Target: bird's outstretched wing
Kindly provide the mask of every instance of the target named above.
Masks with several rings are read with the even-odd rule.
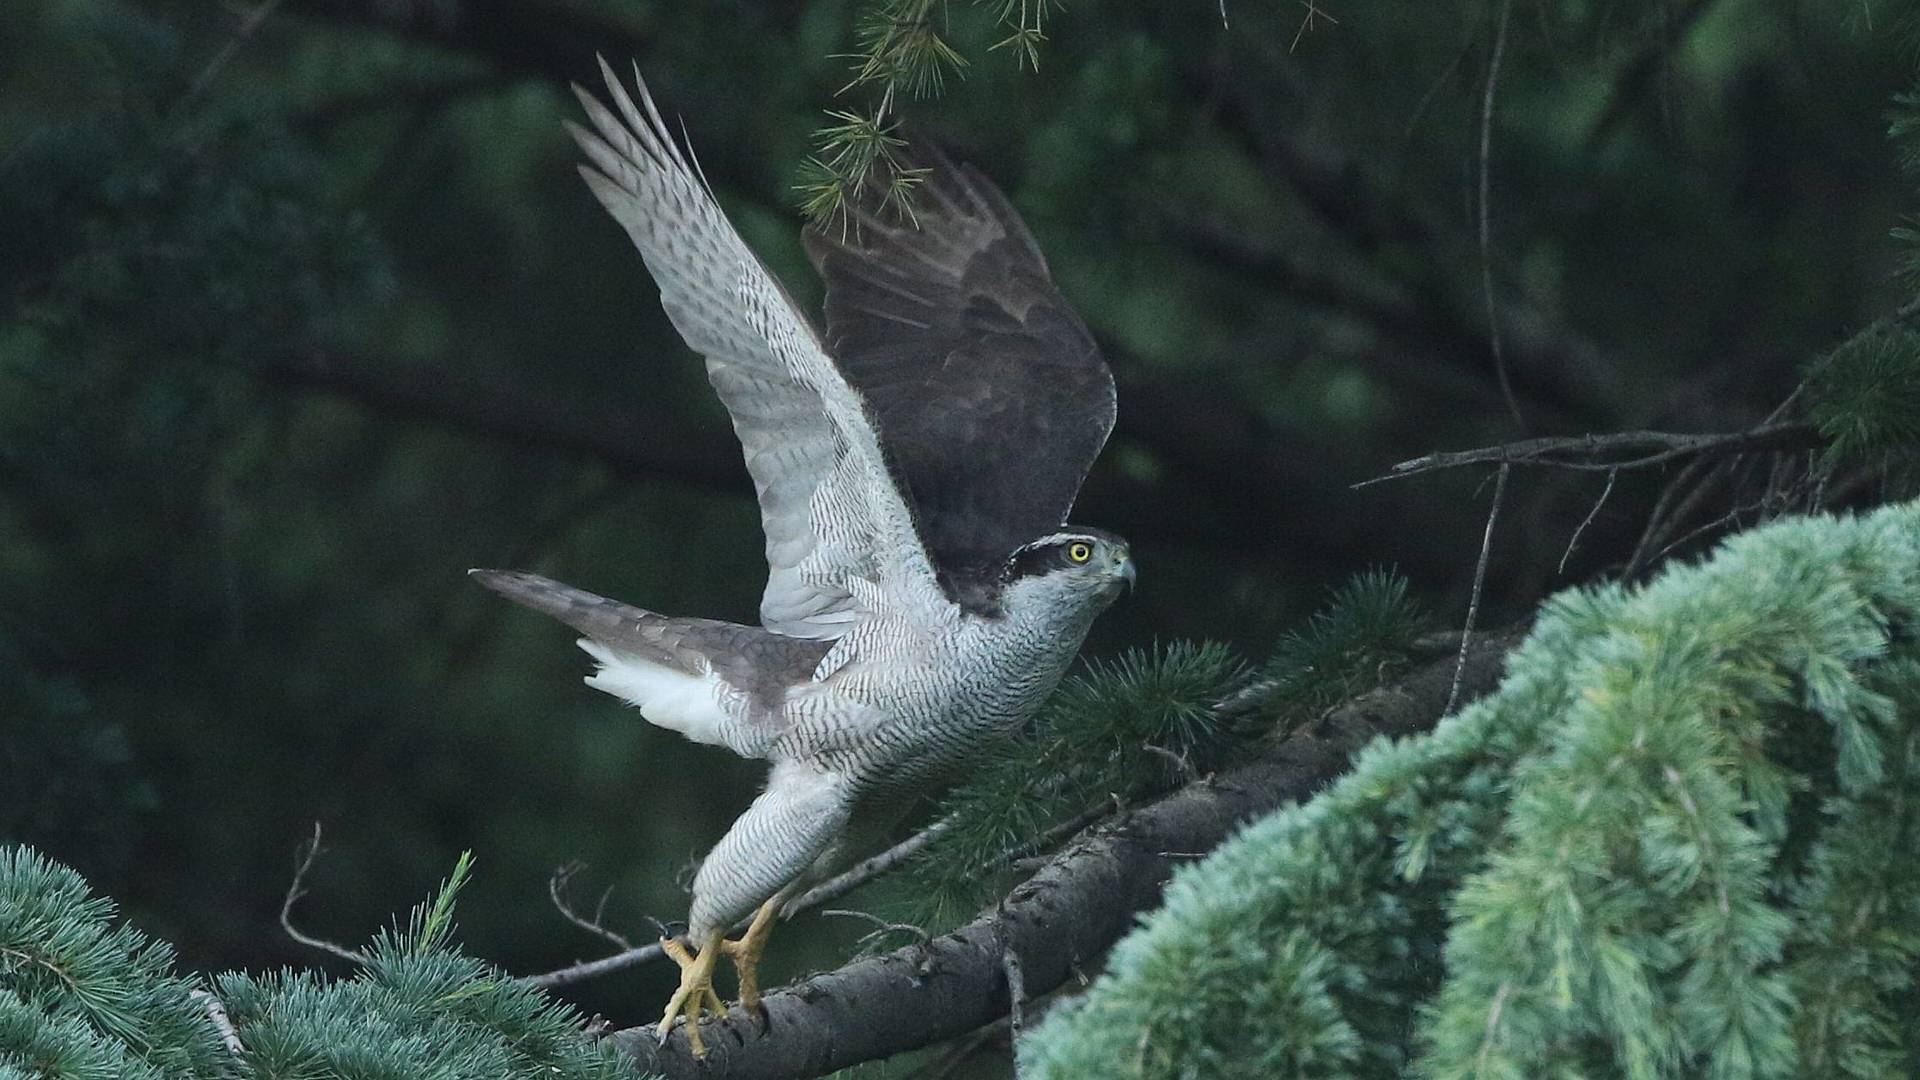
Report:
[[[725,218],[690,157],[674,143],[636,70],[639,107],[602,60],[601,67],[617,115],[576,85],[593,130],[567,125],[592,164],[580,169],[592,191],[632,238],[661,291],[663,307],[687,343],[704,356],[710,380],[731,415],[761,507],[770,575],[760,604],[763,625],[783,635],[816,639],[838,638],[878,603],[945,605],[907,500],[888,469],[876,429],[860,396],[829,358],[810,324]]]
[[[850,220],[808,230],[806,248],[826,283],[827,349],[872,409],[895,471],[910,491],[922,535],[936,565],[951,574],[998,565],[1015,548],[1062,525],[1116,418],[1114,381],[1084,324],[1054,285],[1035,241],[1003,194],[975,168],[953,164],[929,142],[908,149],[905,164],[926,170],[912,193],[912,220],[880,212],[871,197],[850,210]]]

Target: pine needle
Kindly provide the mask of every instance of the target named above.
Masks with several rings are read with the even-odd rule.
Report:
[[[925,171],[904,167],[897,151],[905,144],[897,135],[900,100],[936,98],[945,92],[949,78],[963,76],[970,60],[950,43],[942,27],[948,14],[947,0],[870,0],[857,19],[851,76],[839,95],[863,88],[874,96],[871,106],[827,110],[828,121],[814,133],[815,152],[801,166],[793,186],[804,214],[815,226],[849,230],[856,211],[891,212],[911,221],[913,194]],[[1052,0],[977,0],[1006,32],[988,51],[1011,51],[1019,68],[1037,70]]]

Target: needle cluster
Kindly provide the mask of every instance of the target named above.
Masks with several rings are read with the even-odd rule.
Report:
[[[868,109],[828,109],[829,122],[815,132],[815,153],[803,164],[797,187],[806,216],[821,226],[842,218],[856,201],[872,208],[861,193],[879,191],[879,208],[910,217],[912,190],[925,171],[906,166],[899,155],[906,142],[897,134],[899,97],[926,98],[943,94],[949,77],[961,77],[969,61],[953,43],[947,0],[869,0],[857,19],[857,51],[849,56],[854,72],[842,95],[861,87],[877,97]],[[1053,0],[975,0],[975,6],[988,10],[1003,36],[988,48],[1012,51],[1020,65],[1037,69],[1045,19],[1050,16]]]
[[[464,855],[436,896],[414,909],[405,929],[386,930],[365,951],[365,966],[350,979],[336,981],[316,972],[219,975],[207,983],[173,974],[171,949],[114,917],[112,902],[94,895],[80,875],[21,846],[0,850],[0,1075],[110,1080],[261,1080],[265,1078],[428,1077],[462,1080],[539,1077],[557,1080],[618,1080],[639,1075],[611,1044],[592,1040],[573,1010],[453,948],[453,903],[468,874],[470,859]]]
[[[1208,773],[1262,739],[1296,729],[1333,705],[1388,678],[1406,664],[1426,619],[1407,595],[1405,579],[1373,571],[1339,589],[1325,608],[1279,642],[1270,659],[1255,671],[1222,644],[1182,642],[1129,652],[1067,681],[1042,712],[1029,736],[1002,747],[949,795],[940,808],[947,828],[907,866],[908,920],[934,927],[971,916],[1012,878],[1022,861],[1064,838],[1058,826],[1158,794]]]

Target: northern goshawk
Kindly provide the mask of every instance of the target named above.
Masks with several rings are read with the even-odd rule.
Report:
[[[910,152],[924,172],[909,222],[856,206],[844,232],[809,230],[805,246],[826,284],[826,333],[818,332],[731,227],[688,154],[675,144],[637,73],[638,106],[602,62],[615,113],[576,86],[593,130],[567,125],[592,165],[580,167],[588,186],[636,243],[674,326],[699,354],[740,438],[761,510],[769,572],[757,627],[656,614],[527,573],[474,570],[485,586],[573,626],[599,669],[586,682],[637,706],[648,722],[771,764],[768,785],[705,858],[694,880],[686,943],[666,942],[683,975],[658,1029],[663,1039],[683,1014],[697,1054],[701,1012],[724,1013],[710,980],[723,952],[739,967],[742,1005],[758,1009],[756,963],[777,913],[797,892],[856,860],[919,794],[952,777],[980,747],[1022,725],[1060,681],[1094,619],[1135,576],[1127,543],[1106,531],[1066,526],[1065,518],[1115,419],[1114,383],[1087,329],[1056,289],[1034,240],[1004,196],[974,168],[954,165],[928,146]],[[739,941],[723,934],[751,911],[754,918]]]

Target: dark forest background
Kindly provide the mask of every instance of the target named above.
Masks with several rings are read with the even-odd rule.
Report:
[[[684,912],[683,873],[752,795],[759,768],[656,730],[584,686],[572,635],[467,583],[468,566],[528,568],[659,610],[751,621],[763,577],[757,517],[724,415],[662,313],[637,256],[574,175],[566,82],[595,79],[594,52],[639,63],[743,234],[807,305],[819,295],[799,246],[796,180],[826,109],[862,105],[862,89],[839,96],[867,6],[859,0],[672,4],[650,0],[290,0],[255,8],[204,0],[26,0],[8,5],[0,35],[0,840],[26,841],[81,871],[197,969],[327,964],[277,925],[297,846],[322,821],[328,843],[295,914],[309,932],[357,943],[433,886],[466,848],[479,860],[460,912],[466,948],[521,973],[604,951],[547,903],[552,868],[580,860],[583,896],[613,886],[606,920],[640,939]],[[1260,652],[1355,571],[1394,565],[1449,623],[1463,617],[1489,502],[1485,471],[1445,472],[1354,490],[1406,457],[1533,436],[1626,430],[1733,431],[1758,423],[1791,392],[1808,362],[1903,300],[1894,227],[1915,202],[1886,127],[1914,66],[1913,14],[1888,0],[1517,0],[1511,3],[1113,3],[1050,10],[1037,72],[1018,64],[987,9],[955,4],[943,24],[970,66],[904,115],[1006,188],[1104,348],[1121,385],[1120,425],[1075,514],[1133,540],[1142,585],[1096,628],[1088,653],[1193,637]],[[1558,588],[1622,568],[1667,474],[1517,471],[1494,536],[1482,618],[1497,623]],[[836,962],[868,927],[809,915],[774,941],[773,980]],[[658,967],[569,989],[566,994],[625,1023],[649,1018],[672,976]],[[1489,288],[1512,394],[1503,393],[1488,327]],[[1689,527],[1719,520],[1736,498],[1694,508]]]

